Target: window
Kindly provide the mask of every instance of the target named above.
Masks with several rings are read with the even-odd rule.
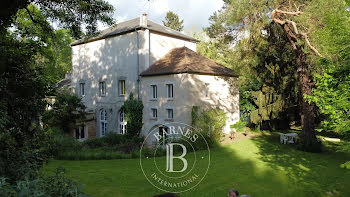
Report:
[[[126,134],[127,130],[127,124],[125,116],[125,113],[123,109],[122,112],[121,110],[119,115],[120,121],[119,120],[120,127],[120,134]]]
[[[205,83],[205,97],[208,97],[209,95],[209,83]]]
[[[100,132],[101,136],[104,136],[106,134],[107,130],[107,114],[106,110],[102,109],[100,113]]]
[[[167,98],[173,98],[174,97],[173,92],[173,84],[167,84]]]
[[[75,135],[76,139],[85,139],[85,125],[84,125],[80,126],[80,127],[75,129]]]
[[[106,84],[103,80],[103,82],[99,82],[99,86],[100,96],[105,96],[106,94]]]
[[[173,109],[167,109],[167,119],[173,119]]]
[[[126,90],[125,89],[125,80],[119,80],[119,95],[125,95]]]
[[[80,83],[80,96],[85,96],[85,83]]]
[[[155,108],[150,109],[152,110],[152,118],[157,118],[157,109]]]
[[[157,99],[157,85],[151,85],[152,93],[152,99]]]

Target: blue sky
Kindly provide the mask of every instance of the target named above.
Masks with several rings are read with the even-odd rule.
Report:
[[[148,0],[106,0],[112,4],[115,8],[114,18],[119,22],[120,22],[138,17],[145,12],[148,14],[149,19],[162,25],[162,20],[164,20],[165,15],[167,11],[172,11],[179,15],[180,19],[184,19],[184,26],[186,30],[194,31],[198,31],[205,27],[209,25],[208,18],[212,15],[214,11],[219,10],[223,5],[223,0]]]

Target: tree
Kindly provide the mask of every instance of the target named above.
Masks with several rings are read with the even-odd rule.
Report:
[[[85,111],[86,107],[82,102],[80,97],[75,94],[68,91],[61,91],[63,92],[58,92],[55,98],[55,102],[52,106],[52,109],[44,112],[43,115],[42,121],[46,124],[51,127],[56,127],[67,133],[76,126],[76,123],[83,122],[86,116],[86,112]]]
[[[311,18],[313,13],[308,12],[304,16],[303,20],[296,21],[295,17],[299,16],[303,13],[299,9],[294,7],[295,4],[305,10],[308,8],[316,5],[316,1],[297,1],[275,0],[271,1],[257,0],[251,0],[249,1],[241,0],[236,1],[226,2],[225,14],[228,18],[225,21],[225,25],[235,27],[235,31],[241,32],[244,38],[240,41],[245,49],[243,52],[249,52],[251,57],[251,63],[258,65],[261,60],[268,60],[265,58],[259,60],[258,53],[264,54],[263,50],[258,52],[260,43],[264,44],[263,40],[265,36],[269,37],[270,32],[268,28],[272,24],[280,26],[282,31],[276,34],[278,40],[282,41],[286,38],[292,53],[292,64],[285,64],[291,66],[295,65],[295,69],[298,75],[298,79],[299,89],[302,95],[300,98],[303,128],[301,135],[301,146],[303,150],[312,151],[318,151],[320,147],[315,135],[315,116],[314,114],[315,108],[314,104],[307,102],[304,98],[305,95],[311,95],[313,86],[312,77],[312,73],[309,72],[313,65],[312,61],[315,57],[320,55],[315,46],[311,44],[310,36],[307,31],[303,32],[299,29],[309,26],[313,26],[308,23]],[[278,41],[276,45],[271,45],[267,48],[262,48],[266,52],[273,50],[278,49]],[[258,45],[252,44],[257,43]]]
[[[0,95],[0,112],[1,116],[0,121],[0,177],[6,177],[10,183],[14,183],[18,180],[22,180],[26,176],[31,179],[35,177],[43,162],[49,158],[48,147],[50,142],[46,140],[48,134],[43,131],[39,124],[40,119],[40,115],[44,113],[46,104],[44,99],[46,95],[52,95],[54,83],[47,74],[41,59],[45,56],[46,45],[55,33],[53,28],[52,21],[59,26],[69,29],[73,37],[78,38],[83,36],[84,34],[89,35],[95,33],[97,29],[97,22],[101,21],[109,24],[114,20],[110,17],[114,9],[112,6],[105,2],[100,0],[92,1],[94,0],[38,0],[34,1],[26,0],[15,0],[2,3],[8,5],[1,8],[0,23]],[[26,24],[29,20],[22,20],[25,11],[34,25]],[[39,9],[32,6],[31,2],[36,5]],[[12,24],[15,28],[9,28]]]
[[[72,50],[70,45],[73,41],[72,37],[69,30],[64,29],[60,29],[52,31],[47,32],[41,25],[32,21],[28,12],[24,9],[17,11],[15,20],[13,22],[13,33],[17,37],[39,43],[41,47],[39,48],[40,52],[35,57],[38,63],[42,64],[44,69],[44,73],[52,83],[56,83],[64,77],[66,72],[71,71],[71,56]],[[46,20],[41,11],[36,6],[31,4],[28,7],[34,17],[43,22],[40,23],[49,25]]]
[[[32,10],[27,5],[33,4],[40,8],[45,19],[48,21],[56,22],[62,28],[71,30],[72,36],[76,38],[79,38],[83,36],[83,25],[88,35],[96,33],[97,29],[97,22],[100,21],[109,25],[112,25],[114,21],[112,17],[114,10],[113,6],[102,0],[28,0],[6,0],[3,7],[1,9],[0,21],[1,29],[7,28],[13,20],[18,10],[24,9],[30,16],[33,22],[42,25],[47,30],[51,30],[54,28],[36,17]]]
[[[142,119],[143,113],[143,109],[144,107],[142,101],[138,100],[135,98],[134,97],[132,93],[131,92],[129,99],[125,101],[121,109],[122,110],[124,111],[127,123],[127,134],[133,137],[137,136],[138,137],[142,128],[143,124]]]
[[[168,27],[172,29],[180,32],[182,31],[184,26],[183,25],[184,20],[180,20],[178,15],[171,11],[168,11],[166,14],[165,19],[166,20],[162,21],[164,26]]]

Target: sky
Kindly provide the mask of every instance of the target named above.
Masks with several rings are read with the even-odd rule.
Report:
[[[138,17],[143,13],[147,13],[149,19],[157,23],[162,24],[162,20],[164,20],[167,11],[172,11],[179,15],[180,19],[184,19],[184,29],[191,31],[200,31],[204,27],[209,26],[209,22],[208,18],[216,11],[220,9],[223,5],[223,0],[148,0],[106,0],[115,7],[114,17],[118,22],[122,22],[128,20]],[[100,30],[104,29],[104,27],[100,25]]]

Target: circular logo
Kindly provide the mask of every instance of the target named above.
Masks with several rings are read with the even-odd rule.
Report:
[[[198,131],[194,128],[188,125],[181,123],[172,122],[167,124],[158,125],[153,128],[145,138],[140,151],[140,164],[143,174],[152,185],[161,190],[167,192],[178,193],[187,191],[195,187],[203,180],[207,173],[210,165],[210,150],[204,134]]]

